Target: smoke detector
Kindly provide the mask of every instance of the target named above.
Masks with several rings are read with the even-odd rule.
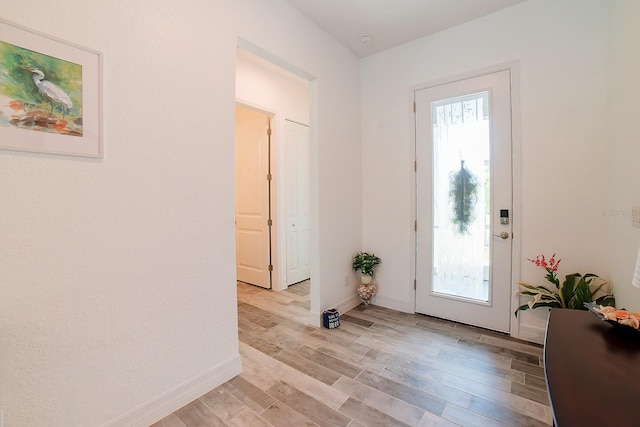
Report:
[[[372,38],[370,34],[365,34],[361,36],[360,40],[363,45],[366,45],[371,39]]]

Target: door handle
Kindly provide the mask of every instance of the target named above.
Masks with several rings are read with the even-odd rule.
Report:
[[[499,234],[493,236],[498,237],[504,240],[508,239],[509,237],[509,233],[505,231],[504,231]]]

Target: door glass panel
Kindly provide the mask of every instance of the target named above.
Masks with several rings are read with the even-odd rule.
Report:
[[[467,299],[485,303],[489,302],[489,279],[491,202],[490,197],[490,136],[488,91],[475,94],[432,102],[433,160],[433,268],[432,293]]]

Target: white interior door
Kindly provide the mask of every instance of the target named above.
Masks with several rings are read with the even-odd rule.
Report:
[[[236,110],[236,246],[237,280],[267,288],[271,288],[270,259],[270,193],[268,176],[269,172],[269,116],[265,114],[237,105]]]
[[[287,220],[286,229],[287,236],[286,241],[286,286],[308,279],[310,274],[309,239],[310,234],[309,223],[309,196],[310,192],[309,171],[309,126],[286,120],[285,125],[285,181],[286,215]]]
[[[511,311],[512,213],[512,157],[510,70],[494,73],[415,91],[416,123],[417,192],[416,197],[417,218],[416,273],[416,312],[505,332],[509,332]]]

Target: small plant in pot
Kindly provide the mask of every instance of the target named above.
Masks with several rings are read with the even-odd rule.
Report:
[[[372,253],[370,254],[366,252],[359,252],[354,256],[352,266],[355,271],[360,271],[361,285],[358,286],[357,291],[360,297],[367,306],[376,293],[376,289],[372,282],[374,274],[374,268],[382,262],[379,257]]]
[[[376,256],[372,253],[370,254],[366,252],[359,252],[354,256],[352,265],[355,272],[360,271],[361,275],[361,281],[363,284],[367,284],[371,283],[374,275],[374,268],[381,263],[380,258]]]

